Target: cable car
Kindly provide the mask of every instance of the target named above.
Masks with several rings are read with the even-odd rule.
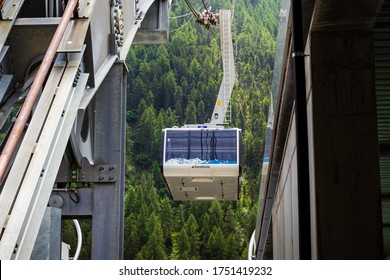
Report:
[[[227,10],[220,10],[219,16],[220,28],[222,61],[224,74],[210,123],[186,125],[180,128],[167,128],[162,130],[162,172],[172,196],[174,200],[239,200],[239,184],[241,172],[240,162],[241,146],[241,130],[237,128],[224,128],[223,124],[230,123],[230,114],[229,105],[235,79],[233,49],[231,29],[231,12]]]
[[[162,162],[163,175],[166,181],[167,185],[174,200],[184,201],[185,200],[237,200],[239,197],[239,178],[241,174],[240,160],[241,140],[241,130],[236,128],[206,127],[192,128],[187,127],[177,128],[169,128],[163,129],[162,134],[163,147]]]

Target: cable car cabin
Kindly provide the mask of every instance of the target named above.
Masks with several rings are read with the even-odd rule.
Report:
[[[168,129],[163,129],[162,136],[163,146],[162,165],[164,177],[174,200],[237,200],[239,196],[240,158],[241,142],[241,130],[236,128],[170,128]]]

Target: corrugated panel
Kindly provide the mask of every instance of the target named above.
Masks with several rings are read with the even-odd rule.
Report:
[[[374,36],[373,40],[374,44],[376,90],[377,112],[378,134],[380,158],[380,173],[381,181],[382,203],[382,216],[383,224],[384,246],[385,255],[390,257],[390,170],[390,0],[386,0],[378,17],[374,31]]]

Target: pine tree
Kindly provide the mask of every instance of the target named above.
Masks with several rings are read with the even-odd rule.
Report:
[[[162,93],[163,99],[161,102],[161,107],[164,108],[168,108],[174,104],[173,100],[177,85],[176,82],[173,71],[170,71],[162,76]]]
[[[209,210],[210,219],[210,223],[214,226],[221,228],[223,225],[223,214],[220,202],[214,200]]]
[[[165,128],[165,116],[164,118],[165,113],[163,109],[162,108],[157,116],[155,124],[155,130],[154,132],[152,142],[153,140],[153,155],[152,155],[155,162],[159,162],[163,159],[161,157],[162,151],[161,153],[162,149],[161,137],[162,129]]]
[[[140,77],[137,77],[131,84],[130,92],[128,94],[128,108],[135,111],[140,103],[142,98],[146,95],[148,90],[147,86]]]
[[[206,248],[212,230],[212,226],[210,222],[210,217],[207,212],[206,212],[203,217],[202,226],[203,224],[200,234],[200,239],[202,246],[201,244],[200,250],[201,258],[204,259],[209,259],[208,256],[208,254]]]
[[[124,216],[126,217],[135,212],[136,206],[136,192],[134,187],[132,186],[130,186],[125,194],[124,203]]]
[[[172,259],[181,260],[189,260],[190,258],[190,247],[189,238],[186,230],[184,227],[180,230],[179,234],[174,235],[173,240],[174,240],[173,244]]]
[[[196,114],[196,107],[194,101],[190,101],[187,105],[185,113],[185,120],[186,124],[195,124],[197,123]]]
[[[137,225],[135,219],[135,214],[131,213],[130,215],[125,218],[124,225],[124,259],[134,259],[136,255],[141,248],[141,243],[140,238],[137,232]]]
[[[178,126],[179,124],[179,119],[175,112],[170,108],[168,108],[165,113],[165,126],[166,128],[170,128],[174,126]]]
[[[174,106],[175,115],[177,116],[177,125],[184,119],[183,116],[183,91],[181,87],[177,87],[174,96],[175,101]],[[167,125],[167,127],[170,127],[168,124]]]
[[[148,198],[146,202],[147,203],[148,203],[150,211],[151,212],[159,213],[161,207],[159,198],[155,189],[154,184],[149,188],[147,196]],[[153,183],[155,182],[153,181],[152,181]]]
[[[208,254],[209,259],[216,260],[221,260],[226,259],[226,254],[227,248],[226,244],[222,230],[218,227],[214,226],[207,243],[207,248],[206,250]]]
[[[148,239],[147,243],[143,246],[141,250],[137,255],[137,259],[159,260],[163,260],[167,259],[165,243],[162,230],[161,225],[154,212],[152,212],[148,220],[147,225]]]
[[[205,110],[205,106],[203,100],[200,100],[198,104],[197,111],[197,119],[199,123],[206,123],[207,119],[207,116]]]
[[[141,208],[138,215],[137,216],[136,224],[137,230],[137,234],[139,237],[140,247],[142,247],[147,241],[147,221],[149,214],[149,212],[146,204],[142,204]]]
[[[161,172],[161,168],[159,163],[157,161],[153,161],[152,166],[152,170],[153,180],[155,183],[155,185],[160,195],[161,191],[161,190],[165,190],[165,182]]]
[[[157,51],[156,55],[157,59],[157,62],[159,66],[162,70],[162,73],[166,73],[170,71],[171,70],[170,61],[170,56],[165,45],[161,45],[157,47]]]
[[[185,217],[184,208],[183,204],[180,204],[177,211],[176,216],[176,220],[175,229],[176,231],[180,231],[183,227],[185,223]]]
[[[240,259],[241,245],[240,239],[239,235],[233,232],[229,234],[226,240],[226,244],[228,244],[226,247],[226,257],[227,259],[236,260]]]
[[[138,123],[136,133],[134,139],[134,149],[137,149],[138,153],[135,157],[136,162],[141,166],[146,167],[150,167],[152,163],[152,157],[154,149],[153,142],[155,136],[156,120],[156,116],[154,111],[154,107],[152,105],[145,109],[145,110],[142,114]]]
[[[189,74],[192,79],[191,82],[194,81],[195,81],[196,78],[200,76],[202,72],[202,68],[197,59],[195,58],[193,59],[192,60],[190,64],[189,73]]]
[[[159,214],[159,218],[161,222],[161,226],[162,228],[163,234],[167,248],[171,248],[172,246],[172,232],[174,232],[174,212],[171,203],[170,199],[168,197],[164,197],[161,201],[161,210]]]
[[[193,214],[190,214],[190,215],[184,227],[185,228],[188,235],[189,241],[189,259],[195,260],[200,258],[199,249],[199,245],[200,237],[198,231],[198,225],[195,218]]]
[[[239,225],[235,216],[234,211],[231,205],[229,205],[227,210],[225,214],[224,221],[224,225],[223,223],[222,229],[225,234],[227,234],[231,232],[237,232],[235,231],[239,230]]]

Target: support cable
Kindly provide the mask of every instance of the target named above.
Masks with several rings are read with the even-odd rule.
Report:
[[[191,12],[186,14],[170,17],[170,19],[177,19],[185,17],[191,15],[191,16],[188,20],[187,19],[185,23],[181,24],[182,25],[178,27],[178,28],[170,30],[168,31],[171,33],[175,32],[183,28],[194,18],[194,13],[192,9]],[[194,8],[195,11],[198,10]],[[197,17],[197,21],[199,20]],[[188,7],[188,4],[187,5]]]
[[[201,21],[201,19],[198,13],[189,1],[190,0],[185,0],[185,4],[186,3],[188,7],[196,18],[197,18],[198,21]]]
[[[168,18],[171,19],[176,19],[184,17],[191,15],[194,15],[192,14],[194,13],[191,12],[181,15],[170,17]]]
[[[208,9],[206,3],[205,4],[204,0],[201,0],[203,5],[206,11]]]
[[[191,21],[194,16],[193,16],[191,12],[191,17],[183,24],[179,27],[175,29],[171,30],[168,31],[171,33],[177,31],[183,28]]]

